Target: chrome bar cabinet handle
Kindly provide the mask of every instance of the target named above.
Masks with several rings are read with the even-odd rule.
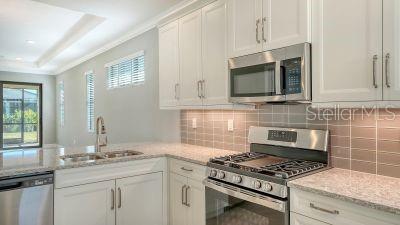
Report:
[[[374,88],[378,88],[378,86],[376,82],[376,68],[378,57],[379,56],[375,55],[373,57],[373,86]]]
[[[178,89],[179,87],[179,83],[176,83],[175,86],[175,99],[178,100],[179,100]]]
[[[261,22],[260,18],[259,20],[258,18],[256,21],[256,39],[257,43],[261,43],[261,42],[259,38],[259,26]]]
[[[391,86],[390,84],[389,73],[390,68],[389,67],[390,63],[389,65],[390,61],[390,53],[387,53],[385,57],[385,77],[386,81],[385,81],[387,89],[388,88],[392,87]]]
[[[118,204],[118,208],[121,208],[122,206],[122,195],[121,188],[118,188],[119,200]]]
[[[182,170],[189,172],[193,172],[193,169],[188,169],[184,167],[181,167],[181,171]]]
[[[111,210],[114,210],[115,208],[115,190],[113,189],[111,189],[111,198],[112,196],[111,201],[112,199],[111,204]]]
[[[182,186],[181,193],[181,201],[182,205],[186,205],[186,200],[185,196],[186,198],[185,192],[187,185],[183,185],[185,186]]]
[[[339,213],[339,211],[337,210],[330,210],[326,209],[316,206],[314,205],[316,204],[310,203],[310,208],[320,211],[331,214],[338,215]]]
[[[190,186],[187,186],[185,190],[185,194],[186,198],[185,196],[186,201],[185,199],[185,205],[188,207],[190,207],[189,198],[188,197],[188,193],[190,190]]]
[[[200,92],[200,87],[201,89],[200,85],[201,87],[201,80],[197,81],[197,90],[198,98],[202,99],[201,98],[201,96],[202,96]]]
[[[263,18],[262,27],[262,37],[264,42],[266,43],[267,41],[265,34],[265,27],[267,23],[267,18],[265,17]]]

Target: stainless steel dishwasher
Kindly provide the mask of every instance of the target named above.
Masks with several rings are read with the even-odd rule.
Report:
[[[21,176],[4,178],[0,178],[0,225],[53,225],[53,173],[49,172],[44,173],[34,174]]]

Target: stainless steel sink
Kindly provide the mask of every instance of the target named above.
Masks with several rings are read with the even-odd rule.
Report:
[[[65,162],[73,162],[71,163],[78,162],[89,162],[101,159],[104,159],[104,157],[96,154],[90,153],[86,154],[82,154],[70,155],[61,156],[60,158]]]
[[[143,153],[135,151],[130,150],[126,150],[124,151],[116,151],[112,152],[104,153],[104,157],[107,158],[116,158],[132,156],[139,155],[143,154]]]

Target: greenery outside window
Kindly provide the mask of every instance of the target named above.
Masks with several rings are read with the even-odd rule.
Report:
[[[42,112],[42,88],[41,84],[6,82],[0,82],[1,92],[1,110],[3,115],[1,119],[1,123],[2,129],[0,141],[2,149],[33,147],[42,147],[42,122],[41,118]]]

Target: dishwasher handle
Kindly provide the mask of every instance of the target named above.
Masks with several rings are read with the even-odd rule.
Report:
[[[6,178],[0,179],[0,192],[11,190],[26,188],[38,186],[49,185],[53,184],[54,180],[54,176],[53,173],[36,173],[34,174],[30,174],[19,176],[8,177]]]

